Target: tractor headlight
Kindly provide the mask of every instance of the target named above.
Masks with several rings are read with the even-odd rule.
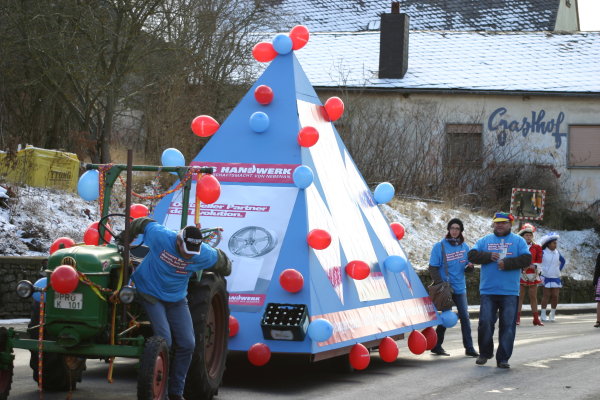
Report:
[[[31,282],[26,280],[22,280],[17,284],[16,289],[17,295],[22,298],[28,298],[32,296],[34,290],[34,286]]]
[[[130,304],[134,300],[135,294],[135,290],[136,289],[131,286],[126,286],[122,287],[119,293],[119,298],[122,303],[126,304]]]

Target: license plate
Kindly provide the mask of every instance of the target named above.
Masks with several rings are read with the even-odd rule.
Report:
[[[81,310],[83,303],[83,295],[80,293],[73,293],[65,294],[55,293],[54,306],[56,308],[64,309]]]

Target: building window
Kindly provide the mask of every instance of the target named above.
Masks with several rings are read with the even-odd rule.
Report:
[[[600,126],[585,125],[569,125],[568,150],[568,167],[589,167],[596,168],[600,167]]]
[[[483,128],[482,124],[446,124],[446,150],[444,160],[445,167],[463,167],[478,168],[482,167],[482,134]]]

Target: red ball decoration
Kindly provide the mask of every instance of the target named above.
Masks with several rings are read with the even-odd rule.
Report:
[[[212,135],[219,129],[220,125],[215,119],[207,115],[201,115],[194,118],[191,124],[191,128],[194,134],[201,137],[208,137]]]
[[[401,224],[397,222],[393,222],[395,223],[391,223],[390,226],[393,232],[397,239],[397,240],[401,240],[404,236],[405,232],[405,229],[402,224]]]
[[[255,89],[254,94],[255,98],[257,102],[263,105],[267,105],[271,103],[274,97],[274,95],[273,91],[270,86],[264,85],[260,85]]]
[[[370,273],[370,268],[368,264],[362,261],[355,260],[348,263],[345,268],[346,273],[352,278],[356,280],[362,280],[368,277]]]
[[[262,366],[266,364],[270,360],[271,354],[270,348],[266,344],[262,343],[257,343],[252,345],[248,351],[247,356],[248,354],[248,359],[253,365],[258,366]]]
[[[132,204],[130,207],[130,217],[136,219],[134,218],[139,218],[148,216],[149,212],[149,208],[142,204]]]
[[[299,145],[303,147],[310,147],[317,143],[319,136],[319,131],[315,128],[310,126],[306,126],[299,131],[297,138]]]
[[[85,244],[90,245],[99,245],[100,237],[98,227],[99,222],[94,222],[90,224],[84,233],[83,239]],[[112,238],[112,235],[106,229],[104,232],[104,240],[103,244],[109,243]],[[109,230],[111,225],[106,224]]]
[[[436,346],[437,342],[438,339],[436,330],[432,327],[427,327],[429,328],[426,328],[421,332],[426,339],[427,343],[426,350],[430,350],[434,348]]]
[[[239,331],[239,323],[237,319],[234,316],[230,315],[229,318],[229,337],[233,337],[236,336]]]
[[[292,50],[298,50],[305,46],[308,41],[310,36],[309,31],[305,26],[301,25],[296,25],[290,32],[289,36],[292,41]]]
[[[219,182],[214,176],[209,174],[205,174],[197,181],[196,194],[196,198],[206,204],[211,204],[218,200],[221,191]]]
[[[386,362],[393,362],[397,359],[399,352],[398,346],[394,340],[389,337],[385,337],[387,338],[382,339],[379,345],[379,353],[382,360]]]
[[[308,233],[307,237],[307,241],[310,247],[317,250],[322,250],[328,247],[331,243],[331,235],[327,231],[320,229],[313,229]]]
[[[62,294],[67,294],[73,292],[77,287],[79,282],[79,278],[76,270],[72,266],[68,265],[59,266],[51,273],[50,280],[52,286],[55,291]]]
[[[60,249],[67,248],[71,247],[75,245],[75,241],[73,239],[66,237],[60,237],[55,240],[52,244],[50,248],[50,254],[52,254],[56,251]]]
[[[270,42],[258,42],[253,48],[252,53],[255,59],[260,62],[269,62],[275,58],[278,54]]]
[[[352,348],[349,355],[349,360],[352,367],[358,370],[362,370],[368,367],[370,360],[370,355],[368,349],[363,345],[357,342]]]
[[[329,121],[335,121],[339,119],[342,115],[344,111],[344,104],[342,100],[338,97],[330,97],[325,103],[324,107],[326,111],[327,117]]]
[[[427,346],[427,340],[421,332],[414,330],[409,336],[408,341],[408,345],[409,349],[412,353],[417,355],[421,354],[426,350]]]
[[[279,281],[282,288],[287,291],[291,293],[295,293],[300,291],[303,287],[304,282],[303,275],[298,271],[294,269],[286,269],[280,274]]]

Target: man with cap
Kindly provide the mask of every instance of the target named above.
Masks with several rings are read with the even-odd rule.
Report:
[[[231,262],[221,250],[213,248],[203,242],[201,232],[196,226],[187,226],[177,233],[168,229],[148,217],[134,219],[131,224],[130,238],[135,238],[139,233],[144,233],[144,243],[150,250],[133,274],[132,278],[141,302],[149,317],[154,334],[165,338],[170,349],[174,342],[174,357],[169,375],[168,386],[169,400],[182,400],[186,376],[195,346],[194,329],[186,298],[189,279],[198,271],[210,268],[226,276],[231,272]]]
[[[529,248],[532,258],[532,264],[521,270],[520,287],[519,302],[517,318],[517,325],[520,325],[520,315],[526,291],[528,291],[533,318],[533,325],[540,326],[545,326],[540,320],[537,310],[537,289],[541,281],[539,277],[541,271],[542,255],[542,248],[533,241],[533,236],[536,229],[533,225],[527,223],[522,225],[521,229],[517,233],[524,238]]]
[[[520,269],[531,265],[531,255],[526,242],[522,237],[511,232],[511,228],[514,217],[508,213],[498,212],[493,216],[493,233],[489,234],[478,240],[468,254],[469,261],[481,265],[480,286],[480,310],[478,332],[479,356],[476,361],[476,365],[483,365],[494,356],[493,336],[496,322],[499,318],[499,328],[498,347],[496,353],[497,368],[510,368],[509,361],[512,353],[516,331],[516,322],[519,292]]]
[[[475,357],[479,356],[473,345],[468,308],[466,289],[465,272],[471,272],[474,268],[472,263],[467,261],[468,246],[464,241],[463,233],[464,229],[463,222],[457,218],[452,218],[447,225],[447,233],[444,239],[434,245],[432,249],[429,264],[429,270],[433,283],[444,281],[449,282],[453,290],[452,297],[457,309],[461,325],[462,338],[466,356]],[[431,350],[432,354],[450,356],[442,347],[446,329],[441,323],[436,329],[438,341],[435,347]]]

